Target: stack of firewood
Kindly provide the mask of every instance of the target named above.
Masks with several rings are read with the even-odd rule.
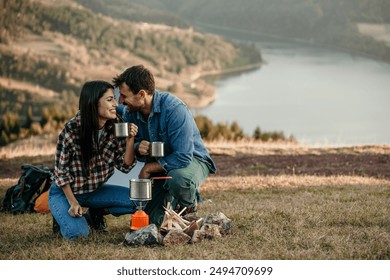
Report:
[[[173,229],[175,229],[190,233],[198,229],[199,229],[199,224],[203,219],[204,218],[200,218],[199,220],[191,222],[185,219],[181,216],[184,212],[186,209],[186,207],[181,210],[181,212],[177,213],[173,210],[170,203],[168,201],[167,207],[164,207],[165,211],[164,219],[161,225],[160,230],[162,232],[168,232]]]

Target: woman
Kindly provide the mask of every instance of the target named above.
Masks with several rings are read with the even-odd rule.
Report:
[[[138,128],[135,124],[130,124],[130,136],[126,138],[115,138],[113,133],[114,125],[117,120],[116,112],[117,102],[114,97],[114,88],[110,83],[103,81],[91,81],[84,84],[79,101],[79,110],[74,118],[67,122],[59,136],[56,151],[54,178],[49,195],[49,205],[54,218],[53,223],[57,222],[63,237],[72,240],[89,235],[88,220],[94,217],[86,218],[83,214],[82,207],[105,209],[106,213],[117,216],[136,212],[135,206],[129,198],[129,187],[105,184],[108,179],[113,175],[116,168],[123,172],[128,173],[136,164],[134,152],[134,137],[137,133]]]

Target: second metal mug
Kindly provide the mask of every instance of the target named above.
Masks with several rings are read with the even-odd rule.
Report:
[[[153,157],[163,157],[164,155],[164,142],[152,142],[150,148],[150,155]]]
[[[130,133],[129,129],[130,127],[130,123],[115,123],[115,126],[114,133],[116,137],[129,137]]]

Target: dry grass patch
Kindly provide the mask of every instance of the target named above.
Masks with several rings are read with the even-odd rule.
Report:
[[[13,215],[0,213],[0,259],[163,259],[349,259],[390,259],[390,206],[388,202],[390,197],[390,182],[376,179],[345,177],[318,178],[310,176],[294,176],[266,177],[255,176],[247,178],[235,177],[213,177],[208,179],[202,190],[204,203],[200,204],[199,215],[203,216],[212,212],[221,211],[234,222],[232,234],[215,240],[207,240],[201,243],[170,247],[147,247],[133,248],[120,245],[129,229],[130,214],[117,218],[108,216],[109,234],[93,234],[87,239],[71,242],[58,238],[51,233],[51,216],[38,214]],[[0,190],[7,188],[1,181]]]
[[[297,143],[292,141],[290,142],[286,141],[264,142],[252,139],[243,139],[236,141],[225,141],[221,140],[215,141],[209,141],[205,143],[208,149],[212,154],[221,155],[228,155],[232,156],[239,155],[295,155],[314,154],[318,155],[327,153],[328,154],[348,153],[357,154],[361,153],[382,154],[390,154],[390,145],[378,145],[344,146],[331,146],[321,145],[321,147],[311,146]]]
[[[54,134],[49,134],[36,136],[32,136],[26,139],[18,140],[6,146],[0,148],[0,159],[11,159],[23,157],[32,157],[52,155],[54,160],[56,144],[58,134],[52,133]]]
[[[202,187],[202,190],[211,190],[209,191],[232,189],[254,189],[277,188],[289,188],[312,187],[337,186],[355,186],[364,185],[368,187],[371,186],[385,186],[390,187],[390,181],[386,180],[367,177],[351,176],[309,176],[287,175],[282,175],[280,176],[232,176],[226,177],[212,176],[208,178]]]
[[[244,139],[236,141],[226,141],[222,140],[216,141],[206,141],[205,144],[211,154],[216,155],[227,155],[231,156],[240,155],[282,155],[329,154],[347,153],[358,154],[362,153],[379,154],[390,154],[390,145],[346,146],[348,147],[329,146],[315,147],[292,142],[264,142],[251,139]],[[4,147],[0,147],[0,159],[5,158],[30,157],[48,155],[54,155],[58,133],[46,135],[34,136],[27,139],[19,140]]]

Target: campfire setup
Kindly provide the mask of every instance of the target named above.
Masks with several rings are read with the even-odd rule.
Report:
[[[177,213],[172,209],[170,203],[168,203],[167,207],[164,207],[165,211],[165,214],[163,222],[160,228],[161,233],[162,232],[166,232],[166,233],[173,229],[181,230],[187,233],[192,231],[192,232],[197,229],[199,229],[199,225],[202,222],[203,218],[201,218],[195,221],[195,220],[190,221],[185,219],[181,217],[182,213],[186,210],[186,207],[181,210],[181,212]]]
[[[138,210],[132,215],[130,227],[131,231],[126,234],[124,244],[132,246],[149,245],[164,245],[166,246],[178,244],[193,243],[199,242],[205,239],[211,239],[225,235],[231,232],[232,225],[230,220],[223,213],[219,212],[210,214],[205,217],[199,217],[194,213],[189,214],[182,216],[186,209],[185,207],[178,213],[173,210],[170,203],[166,204],[164,218],[159,230],[155,224],[149,224],[149,216],[143,211],[148,201],[152,200],[152,189],[153,181],[157,179],[169,179],[172,177],[157,177],[150,179],[130,179],[130,198],[135,204]]]

